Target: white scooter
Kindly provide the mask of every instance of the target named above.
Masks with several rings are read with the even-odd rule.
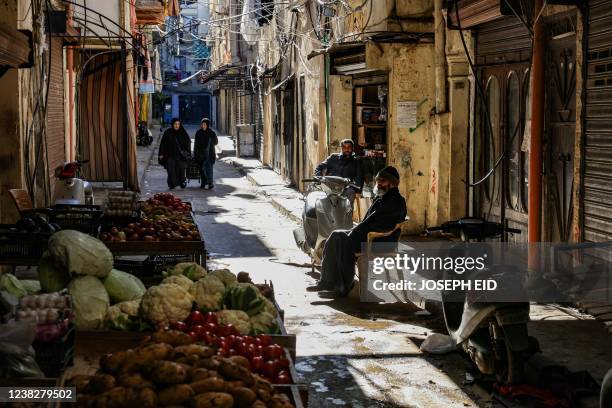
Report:
[[[91,183],[79,178],[80,168],[89,161],[74,161],[72,162],[67,162],[55,169],[55,176],[57,180],[55,186],[53,198],[53,203],[57,205],[94,205],[93,189]]]
[[[305,253],[311,257],[313,267],[321,262],[324,244],[329,236],[334,230],[349,229],[353,227],[353,217],[352,202],[342,194],[347,187],[359,188],[350,179],[334,176],[316,176],[311,179],[304,179],[303,182],[313,183],[305,197],[305,202],[302,217],[303,225],[293,231],[295,241],[298,247]]]

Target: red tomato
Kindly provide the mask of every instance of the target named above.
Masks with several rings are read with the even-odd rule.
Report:
[[[272,345],[265,347],[263,350],[263,355],[266,360],[272,360],[280,358],[283,354],[283,348],[278,345]]]
[[[214,334],[216,334],[218,330],[218,326],[215,324],[211,323],[207,323],[203,325],[205,327],[206,331],[208,331]]]
[[[228,352],[229,356],[234,356],[238,354],[235,349],[232,348],[231,350],[230,348]]]
[[[262,352],[264,351],[254,344],[249,344],[248,347],[249,354],[252,356],[262,356]]]
[[[190,327],[198,325],[203,325],[207,322],[206,321],[204,317],[198,310],[191,312],[187,319],[186,320],[187,325],[191,326]]]
[[[231,324],[225,325],[228,332],[228,335],[232,334],[236,335],[240,335],[239,331]]]
[[[177,321],[177,322],[171,324],[170,327],[173,330],[178,330],[182,332],[187,332],[188,327],[187,324],[181,321]]]
[[[206,331],[203,337],[203,341],[209,345],[213,345],[215,344],[216,336],[212,333],[208,331]]]
[[[264,365],[264,361],[263,357],[259,356],[255,356],[251,358],[250,363],[251,368],[253,372],[257,373],[261,373],[263,369]]]
[[[249,336],[243,336],[243,341],[248,344],[253,344],[255,339],[253,338],[255,337]]]
[[[217,353],[219,355],[223,357],[229,357],[229,350],[220,348]]]
[[[281,384],[290,384],[292,383],[291,378],[288,372],[283,370],[283,371],[278,372],[278,373],[275,379],[274,383]]]
[[[226,343],[227,341],[230,345],[235,346],[238,344],[240,344],[242,342],[240,336],[230,335],[226,337]]]
[[[263,366],[262,371],[263,375],[269,379],[273,381],[276,377],[277,373],[277,369],[276,365],[274,361],[266,361]]]
[[[255,337],[254,340],[254,344],[258,345],[258,346],[262,345],[262,342],[261,338],[257,337]]]
[[[246,343],[242,342],[243,343],[237,343],[235,346],[235,347],[239,354],[245,356],[245,355],[248,351],[248,346]]]
[[[192,331],[188,333],[190,337],[191,337],[193,341],[198,341],[198,335],[194,332]]]
[[[288,359],[284,357],[282,357],[277,360],[277,366],[278,366],[280,370],[288,370],[290,364]]]
[[[206,330],[202,325],[196,325],[191,327],[191,331],[196,333],[200,339],[202,339]]]
[[[272,344],[272,340],[270,336],[261,334],[263,335],[258,335],[257,338],[259,338],[262,346],[268,346]]]
[[[205,315],[206,323],[211,323],[218,324],[218,322],[216,314],[213,312],[207,312]]]

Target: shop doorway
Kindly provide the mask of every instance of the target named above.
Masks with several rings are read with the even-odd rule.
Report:
[[[179,106],[180,118],[184,124],[199,124],[202,118],[206,117],[210,118],[211,114],[210,109],[210,95],[179,95]]]

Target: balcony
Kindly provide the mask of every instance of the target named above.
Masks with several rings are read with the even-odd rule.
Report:
[[[160,0],[136,0],[135,7],[136,14],[137,24],[142,25],[155,25],[160,24],[164,22],[164,6]]]

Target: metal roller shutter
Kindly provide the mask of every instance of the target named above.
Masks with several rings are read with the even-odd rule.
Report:
[[[54,171],[56,167],[62,165],[65,160],[65,127],[64,104],[64,83],[63,60],[63,43],[61,38],[53,38],[51,46],[51,65],[49,91],[47,110],[47,146],[49,173],[51,181],[51,190],[53,193],[54,181]]]
[[[514,16],[508,16],[499,18],[495,20],[481,25],[477,27],[476,54],[476,63],[479,65],[492,65],[504,63],[520,62],[529,60],[531,52],[531,41],[529,33],[519,20]]]
[[[586,97],[586,114],[584,152],[584,185],[583,196],[584,240],[595,242],[612,240],[612,3],[607,0],[589,1]]]

